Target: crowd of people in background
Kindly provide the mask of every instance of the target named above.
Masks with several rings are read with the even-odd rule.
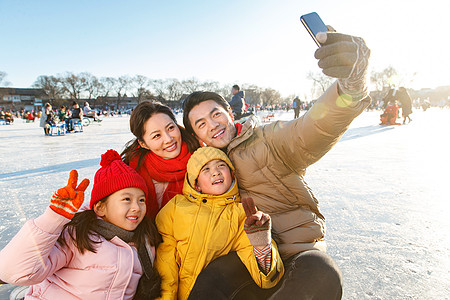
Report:
[[[84,115],[84,110],[80,108],[79,104],[74,100],[72,104],[72,110],[65,106],[61,106],[58,110],[54,111],[50,103],[45,103],[40,120],[40,126],[44,128],[45,135],[50,135],[50,126],[60,123],[65,124],[68,132],[74,131],[75,123],[79,122],[83,119]],[[91,114],[96,121],[98,118],[97,114],[93,109],[94,114]],[[86,100],[85,106],[89,107],[89,104]]]
[[[373,99],[367,110],[379,110],[383,111],[381,116],[382,120],[381,124],[401,124],[396,119],[403,117],[403,124],[411,122],[410,114],[412,113],[412,109],[421,109],[426,112],[432,105],[429,97],[412,99],[404,87],[397,88],[393,88],[389,89],[386,95],[381,99]],[[267,105],[263,104],[259,105],[251,105],[245,101],[245,91],[241,90],[237,84],[232,87],[232,98],[229,103],[233,111],[234,116],[236,120],[247,117],[251,114],[260,111],[268,111],[270,112],[283,110],[288,111],[293,110],[295,119],[300,116],[300,112],[309,110],[315,102],[314,100],[310,101],[302,100],[297,96],[292,100],[292,103],[283,103]],[[84,101],[82,109],[76,101],[73,101],[72,108],[63,104],[48,117],[46,114],[44,123],[50,124],[62,122],[66,124],[68,131],[73,131],[73,122],[84,117],[92,118],[96,122],[101,122],[100,116],[120,116],[124,114],[131,114],[133,109],[115,109],[109,108],[105,110],[98,110],[91,108],[88,101]],[[22,119],[26,122],[35,122],[36,119],[40,119],[43,112],[48,109],[47,103],[41,110],[27,110],[21,109],[17,110],[0,108],[0,121],[4,124],[13,124],[15,119]],[[442,109],[446,108],[450,108],[450,96],[446,99],[441,99],[437,106]],[[182,113],[182,108],[173,108],[174,113]]]
[[[27,122],[34,122],[36,118],[40,118],[40,114],[33,110],[30,111],[21,109],[16,111],[14,111],[11,109],[7,110],[2,108],[1,110],[0,108],[0,120],[5,121],[6,124],[13,124],[16,118],[23,119]]]

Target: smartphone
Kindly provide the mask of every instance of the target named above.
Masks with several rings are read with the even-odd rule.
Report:
[[[300,16],[300,20],[307,30],[319,48],[321,45],[316,38],[316,34],[319,32],[327,32],[328,30],[327,26],[324,23],[320,17],[316,12],[313,12],[308,14]]]

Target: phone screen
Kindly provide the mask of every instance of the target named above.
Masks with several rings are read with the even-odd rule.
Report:
[[[318,32],[327,32],[328,30],[327,26],[324,23],[316,12],[313,12],[308,14],[300,16],[300,20],[314,40],[319,47],[321,46],[320,44],[315,37]]]

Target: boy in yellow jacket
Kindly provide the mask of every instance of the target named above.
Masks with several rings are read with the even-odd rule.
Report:
[[[183,188],[183,194],[176,196],[160,210],[156,218],[157,227],[163,238],[163,242],[158,246],[156,266],[162,278],[162,299],[187,299],[200,272],[213,260],[230,252],[235,251],[257,285],[265,289],[274,287],[280,280],[284,272],[284,267],[275,243],[271,240],[271,220],[269,215],[257,210],[251,198],[243,199],[241,203],[233,165],[224,152],[212,147],[203,147],[193,153],[187,165],[187,172]]]

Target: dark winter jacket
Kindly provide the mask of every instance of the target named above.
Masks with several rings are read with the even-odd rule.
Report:
[[[82,108],[77,107],[79,108],[74,108],[72,111],[72,119],[81,119],[83,115],[83,113],[81,109]]]
[[[227,153],[235,166],[241,197],[252,197],[260,210],[269,213],[272,219],[273,237],[277,242],[281,256],[285,259],[300,252],[313,249],[325,250],[325,244],[323,240],[325,232],[325,218],[320,212],[318,202],[303,178],[307,167],[317,161],[333,147],[344,133],[354,118],[360,114],[370,103],[369,96],[356,103],[349,103],[339,96],[336,82],[321,96],[310,110],[301,117],[292,121],[279,121],[259,127],[255,117],[250,118],[244,123],[241,131],[230,143],[227,148]]]
[[[231,107],[232,111],[235,115],[240,115],[244,113],[245,107],[244,95],[244,91],[240,91],[234,95],[229,103]]]

